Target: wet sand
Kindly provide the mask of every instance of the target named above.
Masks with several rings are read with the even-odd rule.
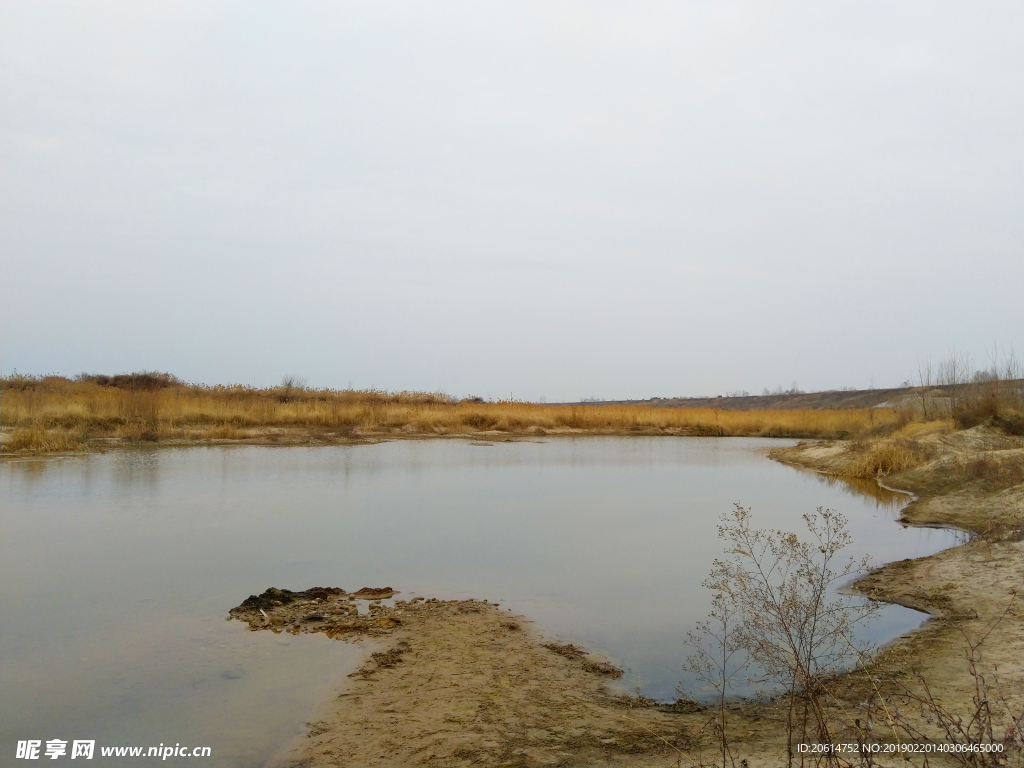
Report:
[[[691,701],[669,706],[608,689],[604,681],[622,676],[607,660],[575,645],[545,639],[533,624],[497,605],[477,601],[395,600],[392,606],[371,603],[368,613],[354,616],[356,600],[345,594],[308,598],[325,590],[307,590],[292,604],[273,606],[274,594],[233,610],[231,615],[250,624],[250,629],[283,632],[319,632],[356,641],[368,641],[364,664],[348,678],[298,744],[272,761],[275,766],[367,765],[677,765],[704,751],[693,739],[708,723],[709,714]],[[757,742],[759,755],[771,744],[774,758],[783,756],[782,743],[774,745],[780,715],[771,707],[762,707],[756,717],[748,710],[736,740]]]

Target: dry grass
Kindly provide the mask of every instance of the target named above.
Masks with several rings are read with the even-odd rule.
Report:
[[[2,452],[23,453],[41,453],[75,451],[83,449],[86,441],[80,432],[71,432],[60,429],[47,429],[35,424],[27,426],[21,426],[14,429],[9,440],[4,442],[2,446]]]
[[[849,466],[848,474],[854,477],[867,478],[876,478],[898,473],[911,469],[924,463],[928,457],[919,444],[903,439],[891,439],[877,441],[868,446],[862,455]]]
[[[922,421],[907,421],[905,412],[897,412],[895,420],[887,428],[875,429],[852,442],[852,456],[843,465],[832,470],[839,475],[852,478],[866,478],[875,479],[907,471],[920,466],[932,459],[935,446],[934,439],[957,429],[955,422],[949,419]]]
[[[730,411],[647,407],[640,405],[546,405],[512,401],[486,402],[455,399],[438,394],[321,390],[287,387],[266,388],[186,386],[168,377],[155,383],[142,378],[115,383],[52,377],[40,378],[10,377],[0,380],[0,421],[10,437],[3,442],[3,452],[68,450],[99,438],[131,440],[258,440],[277,439],[335,440],[386,435],[434,436],[497,433],[513,435],[560,434],[645,434],[819,438],[847,438],[894,423],[896,416],[888,410]]]
[[[922,465],[931,459],[934,445],[929,439],[951,432],[957,427],[952,420],[906,421],[905,412],[899,412],[891,425],[892,431],[888,434],[867,434],[852,444],[854,459],[833,470],[836,474],[849,478],[864,478],[875,479],[906,471]]]
[[[928,421],[912,421],[900,427],[892,433],[893,438],[912,439],[910,440],[924,438],[930,435],[939,435],[951,432],[955,427],[954,423],[949,420],[932,420]]]
[[[997,491],[1019,485],[1024,481],[1024,465],[1022,465],[1020,452],[1015,450],[985,452],[966,458],[958,457],[956,471],[973,481],[988,491]]]

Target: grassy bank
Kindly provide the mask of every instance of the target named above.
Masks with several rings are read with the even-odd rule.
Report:
[[[100,441],[226,441],[302,443],[334,442],[389,436],[429,436],[497,434],[518,435],[559,434],[607,434],[847,438],[890,427],[899,417],[889,409],[721,411],[709,408],[682,409],[629,405],[551,405],[509,401],[486,402],[475,399],[457,399],[439,394],[341,390],[318,390],[293,386],[266,388],[187,385],[165,375],[131,376],[72,380],[60,377],[8,377],[0,380],[0,421],[4,429],[3,453],[23,453],[79,450]]]

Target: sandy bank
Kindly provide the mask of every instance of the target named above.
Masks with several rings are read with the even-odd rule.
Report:
[[[604,683],[622,673],[604,659],[576,646],[546,640],[530,622],[494,604],[479,601],[395,600],[392,606],[371,602],[368,612],[358,613],[356,599],[337,590],[311,589],[282,604],[279,593],[252,597],[231,613],[254,629],[282,632],[322,632],[342,640],[373,639],[364,665],[352,674],[321,713],[297,747],[277,757],[274,766],[513,765],[688,765],[709,751],[699,737],[710,716],[693,705],[666,707],[645,699],[614,693]],[[783,756],[776,711],[762,706],[737,723],[736,743],[769,764]]]
[[[900,522],[907,525],[955,527],[965,532],[963,544],[925,558],[900,560],[883,566],[855,583],[854,588],[868,597],[927,612],[933,619],[880,654],[869,673],[875,678],[921,689],[912,671],[921,674],[938,702],[955,714],[967,715],[976,692],[966,655],[970,644],[982,643],[977,668],[991,688],[997,727],[1004,728],[1024,709],[1024,589],[1024,546],[1020,540],[1024,514],[1024,487],[1021,483],[1022,439],[980,427],[961,432],[928,435],[912,446],[923,458],[918,466],[884,477],[885,486],[913,493],[916,498],[902,510]],[[771,452],[773,458],[842,477],[858,462],[866,447],[841,441],[800,445]],[[863,675],[847,675],[837,692],[850,703],[870,694]]]

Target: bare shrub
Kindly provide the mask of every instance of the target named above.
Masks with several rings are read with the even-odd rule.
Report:
[[[1003,428],[1012,434],[1019,434],[1024,426],[1024,393],[1022,389],[1022,368],[1012,348],[1004,355],[996,346],[988,357],[988,367],[975,370],[971,358],[968,354],[951,349],[947,360],[939,366],[937,381],[948,400],[948,414],[962,430],[984,423]]]
[[[1010,615],[1018,594],[1014,592],[1006,610],[978,639],[973,640],[961,629],[966,644],[965,659],[973,686],[970,702],[961,709],[939,702],[918,664],[911,671],[911,684],[893,680],[888,681],[895,691],[883,697],[877,690],[860,708],[866,717],[855,720],[860,740],[870,736],[874,721],[879,721],[899,739],[923,745],[941,745],[945,748],[942,754],[956,765],[975,767],[1020,765],[1024,750],[1024,712],[1014,711],[1004,696],[998,676],[995,672],[985,675],[978,668],[982,649],[995,627]]]
[[[804,516],[810,540],[802,541],[795,534],[777,530],[753,529],[750,509],[736,504],[731,512],[723,516],[717,532],[727,547],[724,559],[716,559],[706,584],[717,593],[711,617],[689,641],[699,645],[689,664],[710,679],[723,692],[732,674],[728,661],[737,653],[744,653],[759,673],[753,682],[770,692],[780,693],[787,704],[787,764],[793,765],[795,743],[833,742],[825,701],[829,680],[864,657],[870,648],[854,638],[854,628],[871,620],[880,608],[874,602],[835,593],[837,586],[867,571],[868,559],[840,561],[840,552],[851,543],[844,515],[822,508]],[[719,698],[723,765],[731,755],[725,728],[724,695]],[[836,756],[827,754],[820,759],[835,765]]]
[[[287,375],[282,378],[281,384],[277,391],[277,399],[282,403],[287,403],[300,398],[305,399],[307,387],[307,383],[304,378],[293,375]]]
[[[934,380],[934,373],[931,361],[930,359],[923,363],[918,359],[917,386],[917,395],[919,400],[923,418],[927,422],[929,419],[929,398]]]
[[[979,482],[988,490],[1000,490],[1012,487],[1024,482],[1024,469],[1019,456],[1014,452],[1009,455],[1002,453],[994,454],[987,451],[968,460],[958,461],[960,471],[968,478]]]
[[[974,397],[963,397],[959,408],[953,412],[953,418],[958,428],[965,429],[986,423],[1001,429],[1006,433],[1019,435],[1024,433],[1024,419],[1019,411],[1015,411],[1012,407],[1013,401],[1001,396],[1001,392],[990,382],[973,387],[977,391]]]
[[[697,679],[713,688],[716,692],[717,704],[716,715],[710,723],[720,747],[722,766],[728,763],[735,766],[735,760],[728,738],[726,697],[734,679],[749,667],[749,656],[741,643],[740,629],[742,613],[729,585],[707,579],[701,585],[714,591],[711,610],[707,619],[697,624],[696,631],[687,632],[686,642],[693,650],[686,663],[686,667],[696,675]],[[680,685],[677,689],[678,702],[696,703],[687,697],[687,691]]]

